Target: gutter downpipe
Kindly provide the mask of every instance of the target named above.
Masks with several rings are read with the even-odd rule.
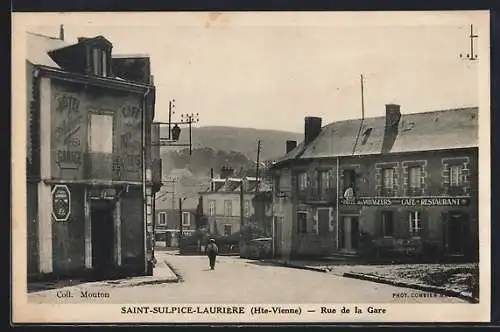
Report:
[[[147,106],[146,99],[152,89],[148,86],[146,91],[143,96],[142,126],[142,175],[143,209],[143,214],[144,246],[144,271],[146,276],[148,272],[148,260],[147,243],[148,239],[147,232],[147,205],[146,182],[146,121],[146,110]]]
[[[336,193],[337,191],[336,198],[336,247],[338,251],[339,249],[339,198],[340,200],[339,193],[339,161],[340,157],[338,156],[337,155],[336,162]]]

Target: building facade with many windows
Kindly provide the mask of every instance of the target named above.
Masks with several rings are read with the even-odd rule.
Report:
[[[207,228],[213,234],[221,236],[229,236],[240,231],[242,220],[245,225],[254,224],[256,221],[254,202],[257,182],[255,177],[233,177],[234,170],[229,166],[225,166],[221,171],[221,178],[214,178],[210,180],[210,185],[207,191],[201,192],[203,217],[207,220]],[[240,217],[243,212],[243,218]]]
[[[182,204],[182,212],[174,202],[170,203],[167,200],[157,199],[155,212],[156,216],[155,231],[155,244],[157,248],[168,247],[178,247],[179,243],[180,233],[181,231],[183,237],[188,237],[196,231],[199,216],[198,215],[198,205],[201,200],[197,197],[192,197],[184,200]]]
[[[148,57],[130,58],[126,64],[115,60],[112,53],[112,44],[102,36],[91,38],[79,38],[77,43],[71,44],[62,39],[27,33],[27,84],[28,142],[27,149],[28,277],[78,277],[90,273],[98,278],[117,273],[129,274],[151,274],[153,258],[152,243],[152,198],[155,183],[160,181],[159,177],[152,178],[153,157],[160,154],[151,147],[151,124],[154,116],[155,88],[152,82]],[[136,77],[117,76],[119,69]]]
[[[287,142],[287,154],[274,165],[274,249],[277,256],[327,256],[337,252],[357,256],[364,250],[389,250],[418,254],[432,253],[437,256],[458,256],[474,260],[478,258],[478,108],[467,108],[409,114],[401,114],[399,105],[386,105],[386,117],[341,121],[322,127],[320,118],[306,117],[304,142],[298,145],[292,142]]]

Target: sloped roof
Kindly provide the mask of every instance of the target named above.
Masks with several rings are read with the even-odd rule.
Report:
[[[167,210],[172,209],[172,195],[170,194],[157,198],[155,201],[155,209]],[[198,197],[188,197],[190,198],[186,198],[183,202],[183,210],[194,210],[197,208],[198,204]],[[178,202],[178,197],[175,197],[175,209],[179,209]]]
[[[26,60],[35,65],[41,65],[56,68],[60,68],[60,66],[50,57],[48,53],[53,50],[65,47],[70,46],[70,44],[60,39],[30,32],[27,32],[26,49]]]
[[[386,151],[382,151],[385,129],[385,116],[369,118],[364,119],[360,132],[361,119],[350,120],[335,122],[323,127],[318,137],[305,148],[303,142],[277,162],[281,162],[296,158],[300,159],[360,155],[368,155],[384,153],[396,153],[478,147],[478,107],[473,107],[407,114],[402,114],[399,122],[397,134],[391,147]],[[358,142],[355,141],[359,131],[360,133]]]
[[[224,179],[215,178],[211,180],[214,185],[213,191],[207,188],[206,192],[214,192],[235,193],[240,192],[241,188],[241,180],[245,181],[245,186],[246,192],[253,192],[256,188],[257,182],[255,177],[248,177],[238,178],[232,177]],[[260,184],[259,189],[265,191],[270,189],[269,185],[262,182],[261,180]]]

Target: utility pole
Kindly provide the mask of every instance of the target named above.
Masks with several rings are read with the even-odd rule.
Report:
[[[353,147],[352,155],[354,155],[357,147],[358,142],[364,122],[365,111],[364,108],[364,78],[362,74],[361,74],[360,78],[361,90],[361,118],[360,125],[356,139],[355,143]]]
[[[361,81],[361,104],[362,116],[361,120],[363,121],[365,116],[364,97],[364,78],[362,73],[360,77]]]
[[[256,173],[256,180],[257,184],[256,185],[255,192],[258,193],[259,189],[259,183],[260,185],[259,176],[259,170],[260,158],[261,144],[261,140],[259,139],[257,143],[257,156]]]
[[[169,101],[169,113],[168,118],[169,116],[168,125],[168,139],[171,140],[171,123],[172,113],[176,113],[173,110],[173,109],[175,106],[175,99],[173,99]]]
[[[192,152],[192,124],[198,122],[199,120],[199,113],[193,114],[195,113],[190,113],[192,114],[182,114],[181,117],[181,123],[183,123],[188,124],[189,130],[189,153],[191,156]]]
[[[180,247],[180,243],[182,236],[182,198],[179,198],[179,249]]]
[[[243,229],[244,225],[244,185],[244,181],[245,180],[241,179],[240,184],[240,231]]]
[[[478,55],[475,53],[474,48],[474,39],[479,37],[478,36],[477,34],[474,34],[473,28],[473,24],[471,24],[470,27],[470,33],[468,37],[469,37],[470,41],[470,53],[468,53],[466,54],[466,58],[470,61],[478,60]],[[463,54],[460,54],[460,57],[463,57]]]

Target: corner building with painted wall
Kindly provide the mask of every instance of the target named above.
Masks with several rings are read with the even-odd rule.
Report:
[[[150,72],[150,61],[148,56],[117,57],[112,55],[113,45],[103,37],[79,38],[77,43],[69,44],[62,39],[27,33],[27,106],[29,122],[27,136],[27,219],[28,279],[78,277],[90,276],[102,279],[114,275],[143,275],[152,273],[154,253],[152,243],[153,220],[152,197],[159,186],[161,177],[153,168],[158,165],[159,152],[150,147],[155,100],[155,89]]]

